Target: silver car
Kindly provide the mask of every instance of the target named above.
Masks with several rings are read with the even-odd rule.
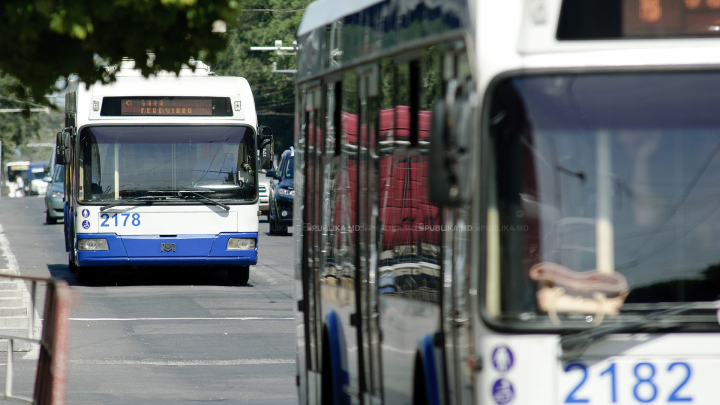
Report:
[[[56,224],[58,219],[64,219],[64,176],[65,166],[61,165],[56,165],[49,182],[45,196],[46,214],[46,223],[51,224]]]
[[[270,204],[269,206],[271,188],[270,183],[272,180],[268,178],[264,172],[260,172],[258,176],[259,180],[259,184],[258,188],[259,192],[259,209],[261,212],[261,214],[266,216],[269,214]]]

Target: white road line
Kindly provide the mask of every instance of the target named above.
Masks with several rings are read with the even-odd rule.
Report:
[[[191,320],[239,320],[243,321],[250,320],[294,320],[294,317],[283,317],[279,318],[267,317],[207,317],[189,318],[182,317],[178,318],[68,318],[72,321],[151,321],[174,320],[184,320],[182,321]]]
[[[163,366],[223,366],[246,365],[259,365],[282,364],[293,364],[297,361],[293,359],[248,359],[226,360],[203,360],[181,361],[159,360],[115,360],[111,359],[103,360],[96,360],[91,359],[87,360],[70,360],[70,364],[91,365],[140,365]]]

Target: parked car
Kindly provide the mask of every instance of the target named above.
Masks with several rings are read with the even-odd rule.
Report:
[[[64,176],[65,166],[56,164],[49,182],[45,196],[46,214],[46,223],[51,224],[56,224],[58,219],[64,219]]]
[[[277,171],[268,170],[267,176],[273,178],[270,200],[270,212],[269,216],[270,228],[270,233],[277,235],[287,235],[289,226],[292,226],[293,204],[295,192],[294,187],[294,149],[292,148],[283,152],[281,156],[280,164]]]

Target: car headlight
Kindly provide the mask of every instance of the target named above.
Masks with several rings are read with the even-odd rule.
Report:
[[[78,250],[89,251],[94,251],[109,250],[108,243],[106,239],[78,239]]]
[[[280,188],[279,191],[278,191],[280,195],[287,196],[293,196],[295,195],[295,191],[294,189]]]
[[[227,250],[255,250],[255,239],[237,238],[229,238],[227,245]]]
[[[51,194],[51,198],[63,198],[64,196],[64,192],[62,191],[53,191]]]

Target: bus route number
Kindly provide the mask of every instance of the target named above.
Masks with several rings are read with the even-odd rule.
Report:
[[[127,213],[116,213],[111,216],[108,214],[100,214],[101,222],[101,227],[108,227],[112,226],[119,227],[133,226],[138,227],[141,223],[140,218],[140,214],[138,213],[131,214]]]
[[[657,401],[668,403],[678,402],[683,403],[693,403],[693,396],[683,389],[691,378],[692,368],[690,364],[683,362],[673,362],[666,369],[649,362],[641,362],[630,366],[633,377],[628,379],[618,379],[616,363],[612,362],[609,366],[599,373],[598,377],[604,381],[605,389],[609,390],[609,397],[612,404],[624,402],[620,397],[626,395],[640,403],[651,403]],[[583,386],[591,381],[589,369],[586,365],[580,362],[575,362],[566,365],[563,370],[566,374],[577,370],[583,375],[581,379],[567,395],[564,400],[564,404],[591,404],[591,398],[579,392]],[[661,392],[660,385],[655,381],[661,371],[673,375],[675,381],[672,387],[667,387],[667,392]]]

